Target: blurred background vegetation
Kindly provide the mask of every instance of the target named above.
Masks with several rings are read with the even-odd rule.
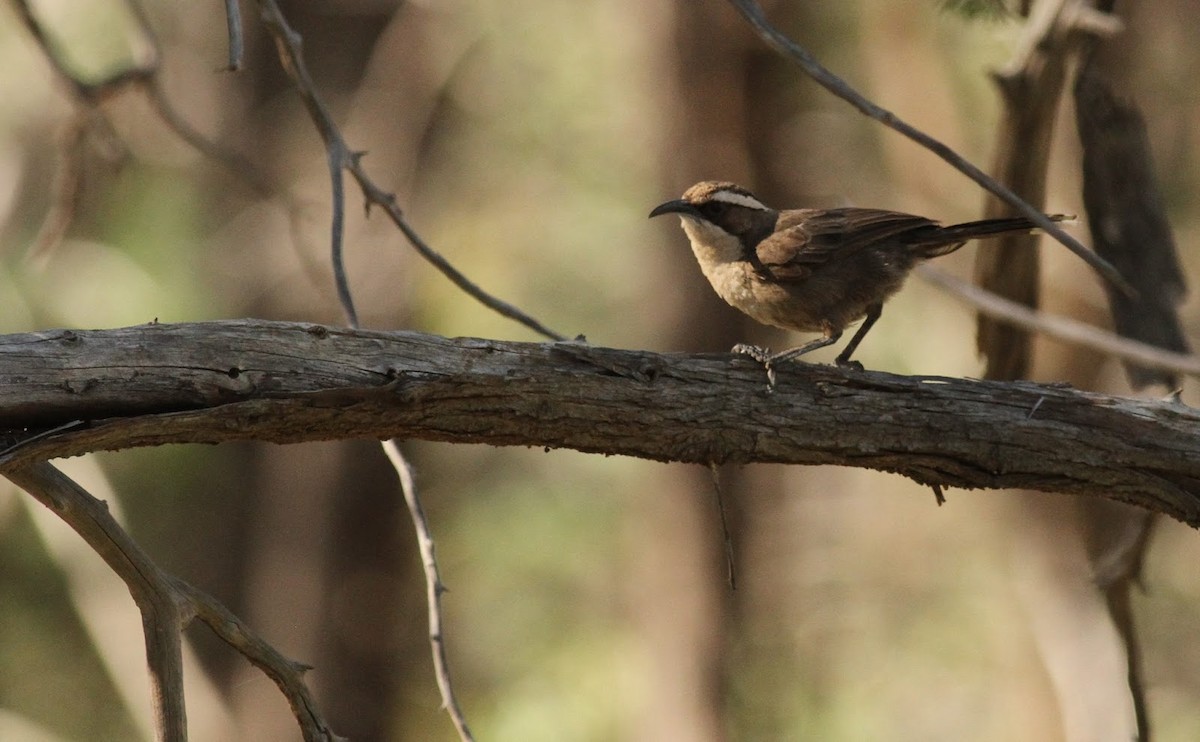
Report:
[[[1060,740],[1060,715],[1027,618],[1029,497],[1008,493],[951,491],[940,509],[929,490],[897,477],[857,470],[758,466],[727,472],[740,584],[728,591],[707,471],[577,453],[409,443],[444,573],[451,667],[471,726],[483,740]],[[280,4],[304,40],[309,65],[351,144],[429,242],[480,284],[562,332],[597,344],[664,351],[725,351],[737,340],[783,346],[789,339],[743,321],[709,291],[675,225],[645,220],[648,210],[701,178],[737,180],[774,205],[870,205],[962,221],[978,215],[983,194],[931,155],[867,121],[764,49],[725,1],[455,0],[424,2],[307,0]],[[83,189],[74,224],[52,252],[28,254],[53,199],[71,101],[8,4],[0,5],[0,322],[3,332],[245,317],[341,322],[327,260],[328,182],[320,141],[246,3],[246,69],[225,74],[226,32],[221,3],[145,3],[164,53],[162,79],[168,97],[199,130],[252,160],[271,188],[265,193],[178,141],[135,91],[101,108],[112,129],[87,136]],[[429,662],[420,563],[395,481],[376,443],[365,441],[294,446],[236,445],[135,450],[67,462],[68,471],[122,512],[134,535],[164,566],[222,600],[289,656],[316,666],[309,678],[337,732],[355,740],[451,739]],[[147,732],[141,628],[125,589],[64,527],[18,492],[0,487],[0,738],[20,740],[133,740]],[[984,166],[992,153],[999,104],[987,74],[1011,56],[1020,22],[943,12],[936,1],[849,0],[768,4],[773,20],[870,97]],[[1168,0],[1132,8],[1130,54],[1187,276],[1197,276],[1198,49],[1191,39],[1197,3]],[[1200,537],[1177,523],[1158,531],[1135,608],[1142,627],[1152,716],[1161,741],[1200,739]],[[469,300],[415,256],[383,217],[368,218],[350,201],[347,267],[364,327],[527,340],[539,338]],[[858,357],[870,368],[902,373],[978,376],[972,313],[916,280],[892,302]],[[187,689],[195,740],[299,738],[273,684],[198,628]],[[99,76],[147,49],[121,1],[40,0],[34,5],[82,75]],[[1044,246],[1047,308],[1105,324],[1102,290],[1073,257]],[[1039,340],[1037,377],[1125,393],[1121,368],[1109,360]],[[1070,115],[1061,117],[1047,207],[1080,213],[1078,150]],[[940,262],[943,268],[968,276],[973,247]],[[1195,301],[1183,310],[1190,337],[1197,337]]]

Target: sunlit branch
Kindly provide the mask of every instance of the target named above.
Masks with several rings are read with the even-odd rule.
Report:
[[[923,279],[940,288],[984,314],[1041,333],[1047,337],[1094,350],[1122,360],[1134,362],[1140,365],[1200,377],[1200,357],[1167,351],[1155,346],[1128,339],[1094,326],[1066,317],[1038,311],[955,277],[939,269],[927,265],[918,267],[915,272]]]

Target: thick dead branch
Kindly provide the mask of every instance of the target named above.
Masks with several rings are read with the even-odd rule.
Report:
[[[46,458],[135,446],[256,439],[282,443],[343,438],[397,438],[567,448],[665,461],[837,464],[897,472],[922,483],[967,488],[1023,488],[1097,496],[1129,502],[1200,526],[1200,413],[1176,402],[1143,401],[1081,392],[1062,386],[851,372],[823,365],[786,364],[774,394],[764,394],[760,365],[727,355],[665,355],[564,343],[540,344],[445,338],[410,332],[349,331],[311,325],[248,320],[87,331],[49,331],[0,337],[0,373],[8,392],[0,398],[0,427],[7,430],[0,470]]]
[[[104,502],[93,497],[71,479],[46,462],[36,462],[26,466],[5,468],[4,475],[69,524],[126,584],[142,616],[155,714],[156,738],[163,742],[182,742],[188,738],[183,688],[183,672],[181,632],[186,619],[174,594],[170,580],[114,520]]]
[[[109,513],[107,506],[53,466],[45,461],[3,468],[3,475],[22,488],[74,529],[126,584],[142,616],[156,719],[156,739],[165,742],[186,742],[187,734],[183,676],[181,632],[193,618],[199,618],[222,639],[275,681],[291,706],[306,742],[336,742],[343,739],[332,733],[316,707],[301,676],[309,668],[284,657],[214,599],[159,568]]]

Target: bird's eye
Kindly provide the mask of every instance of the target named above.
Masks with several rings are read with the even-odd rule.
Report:
[[[718,201],[710,201],[699,207],[699,210],[705,218],[711,221],[715,221],[723,216],[728,210],[729,204]]]

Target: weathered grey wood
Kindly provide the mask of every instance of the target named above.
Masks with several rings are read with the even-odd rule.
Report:
[[[1200,412],[1178,403],[1145,401],[1085,393],[1061,386],[850,372],[824,365],[790,364],[780,369],[777,391],[767,394],[763,369],[749,359],[724,355],[669,355],[568,344],[525,343],[446,338],[410,332],[355,331],[302,324],[246,320],[85,331],[52,331],[0,336],[0,470],[49,457],[167,443],[257,440],[283,443],[342,438],[399,438],[564,448],[669,461],[837,464],[896,472],[925,483],[972,488],[1014,487],[1100,496],[1136,504],[1200,526]]]

